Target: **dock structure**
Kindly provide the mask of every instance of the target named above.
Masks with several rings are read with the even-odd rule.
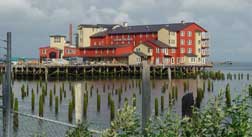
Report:
[[[53,78],[61,79],[65,79],[72,78],[77,79],[95,77],[105,77],[103,78],[110,77],[140,77],[142,70],[142,65],[136,65],[116,64],[112,64],[100,65],[96,64],[92,65],[46,65],[42,64],[38,65],[12,65],[12,78],[32,78],[36,79],[40,78],[45,80]],[[212,67],[210,63],[205,65],[150,65],[150,74],[152,78],[164,78],[171,79],[175,77],[179,73],[187,74],[188,73],[193,73]],[[5,72],[5,66],[1,64],[0,68],[0,72],[3,73]]]

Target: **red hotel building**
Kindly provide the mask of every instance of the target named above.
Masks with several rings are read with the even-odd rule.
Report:
[[[59,35],[51,36],[51,42],[50,47],[40,48],[40,59],[51,58],[51,48],[57,48],[60,52],[55,52],[57,56],[55,58],[81,57],[86,61],[102,61],[108,63],[119,63],[136,64],[140,63],[143,58],[147,58],[150,64],[162,65],[175,64],[206,64],[207,62],[209,43],[209,37],[207,31],[196,23],[190,22],[191,23],[180,22],[182,23],[149,25],[142,25],[128,26],[126,22],[122,25],[115,24],[79,25],[78,28],[77,46],[71,46],[71,44],[67,44],[64,39],[65,37],[59,37]],[[63,53],[60,55],[57,53]]]

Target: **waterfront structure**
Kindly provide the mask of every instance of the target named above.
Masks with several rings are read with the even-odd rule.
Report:
[[[40,59],[51,58],[64,58],[79,57],[83,59],[83,61],[110,64],[114,64],[119,63],[132,65],[139,64],[144,59],[148,60],[148,64],[159,65],[179,65],[183,64],[192,65],[207,64],[207,58],[209,55],[209,38],[207,30],[193,22],[185,22],[183,21],[179,23],[148,25],[140,25],[130,26],[126,23],[121,24],[101,24],[93,25],[83,24],[78,26],[78,33],[76,39],[76,45],[67,44],[67,42],[63,43],[65,37],[60,37],[61,41],[57,44],[54,42],[58,42],[59,38],[55,36],[51,38],[51,42],[49,47],[40,48]]]

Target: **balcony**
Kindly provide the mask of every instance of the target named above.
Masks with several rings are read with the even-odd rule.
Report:
[[[204,40],[202,41],[209,40],[209,34],[207,32],[203,32],[201,35],[201,39]]]
[[[207,50],[202,50],[201,55],[203,57],[209,56],[209,51]]]
[[[209,42],[207,41],[202,41],[201,46],[202,49],[209,48]]]

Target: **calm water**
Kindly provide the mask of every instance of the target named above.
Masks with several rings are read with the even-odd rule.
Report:
[[[110,79],[108,80],[93,80],[79,81],[71,82],[73,86],[76,83],[81,83],[82,87],[81,92],[85,92],[84,86],[86,82],[87,84],[88,93],[92,84],[94,87],[91,97],[89,92],[89,96],[88,109],[86,121],[87,120],[91,129],[104,129],[110,126],[110,112],[107,101],[108,93],[112,93],[112,88],[114,84],[114,90],[122,86],[123,87],[122,100],[120,104],[118,101],[118,95],[112,94],[112,97],[115,102],[116,109],[122,107],[124,99],[127,97],[131,105],[133,93],[135,93],[137,97],[137,110],[140,116],[141,114],[141,95],[137,86],[136,86],[139,80],[137,79]],[[47,118],[64,122],[68,122],[68,104],[71,99],[71,93],[69,89],[69,81],[53,81],[48,81],[48,94],[45,100],[44,111],[44,117]],[[214,81],[214,92],[207,92],[203,101],[202,104],[206,104],[208,99],[214,95],[217,94],[220,89],[224,89],[227,83],[230,83],[232,95],[238,94],[245,87],[247,87],[251,80],[247,80],[247,73],[252,74],[252,63],[235,63],[232,65],[218,65],[214,66],[213,70],[220,70],[225,73],[243,73],[244,75],[243,80],[236,80]],[[24,113],[38,115],[38,100],[41,93],[41,87],[38,95],[36,92],[36,86],[38,81],[19,81],[15,80],[13,87],[14,96],[18,98],[19,102],[19,111]],[[167,110],[169,101],[168,95],[171,90],[172,86],[178,86],[178,99],[173,106],[173,110],[179,114],[181,114],[181,97],[185,94],[183,86],[183,82],[188,80],[174,80],[176,79],[170,81],[166,80],[155,80],[151,83],[155,82],[155,87],[151,86],[151,104],[152,112],[154,112],[154,99],[158,98],[160,104],[161,96],[164,96],[165,110]],[[54,98],[53,101],[53,106],[51,109],[49,106],[49,90],[52,89],[55,82],[57,91],[55,95],[59,96],[60,85],[61,87],[63,82],[64,82],[65,88],[67,94],[66,98],[63,97],[62,103],[59,103],[59,113],[56,115],[54,112]],[[196,91],[197,87],[203,87],[204,80],[194,79],[189,79],[189,91],[193,93],[196,98]],[[21,87],[23,83],[26,87],[27,82],[30,90],[29,96],[22,100],[21,95]],[[31,89],[33,88],[36,96],[35,99],[36,104],[34,113],[31,112]],[[96,104],[97,88],[99,93],[101,96],[101,111],[97,113]],[[165,93],[162,93],[161,89],[164,83],[169,84],[168,88]],[[39,126],[35,124],[38,122],[33,123],[28,120],[26,122],[32,124],[39,129],[41,125]],[[75,105],[84,102],[78,99],[77,99]],[[24,136],[24,133],[20,134],[17,132],[15,136]],[[106,89],[103,93],[103,85],[106,85]],[[75,107],[76,110],[83,109],[80,107]],[[75,111],[74,116],[73,125],[75,122]],[[128,88],[125,92],[125,85]],[[83,94],[81,93],[76,93],[76,95]],[[252,78],[250,75],[250,79]],[[207,87],[207,81],[206,84]]]

